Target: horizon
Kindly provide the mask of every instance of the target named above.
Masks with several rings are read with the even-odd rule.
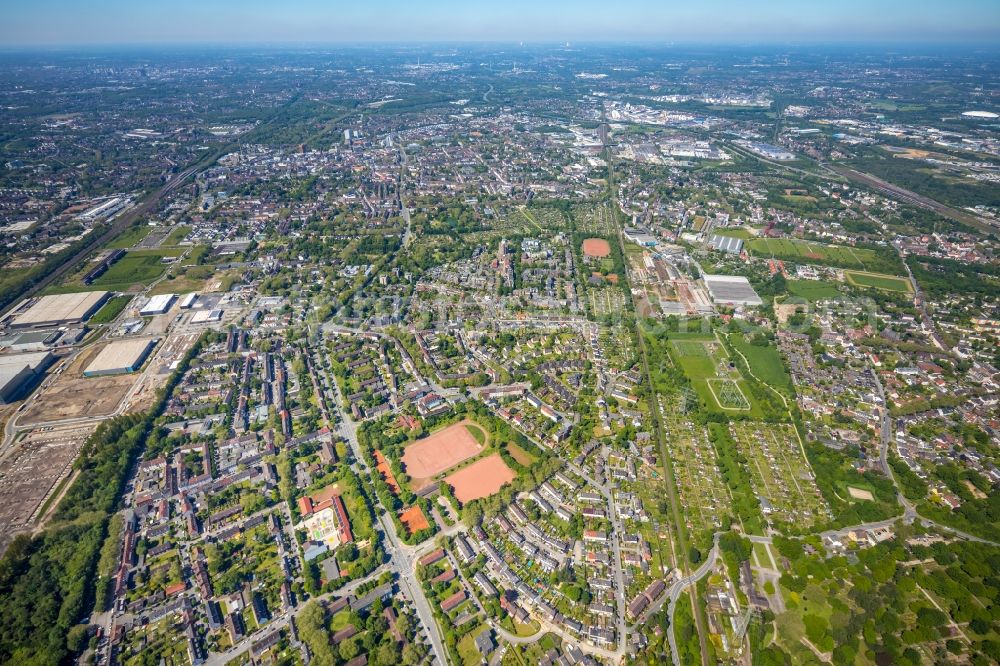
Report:
[[[7,8],[0,30],[0,48],[175,45],[233,45],[473,43],[519,42],[538,43],[626,43],[858,45],[897,44],[928,45],[991,45],[1000,33],[1000,4],[986,0],[957,0],[946,5],[934,2],[907,3],[902,0],[846,0],[833,8],[820,4],[806,5],[790,0],[763,2],[708,0],[697,7],[645,0],[626,0],[611,10],[596,1],[534,3],[520,0],[499,4],[483,2],[470,6],[451,0],[435,0],[418,4],[389,0],[374,8],[354,6],[338,7],[313,0],[296,0],[281,8],[263,0],[238,3],[231,0],[180,0],[168,6],[129,3],[122,0],[98,0],[82,7],[69,0],[40,0]]]

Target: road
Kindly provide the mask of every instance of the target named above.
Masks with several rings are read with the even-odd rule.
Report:
[[[628,626],[626,620],[626,603],[625,594],[626,586],[623,568],[620,542],[624,534],[624,529],[609,485],[600,485],[582,468],[569,461],[564,461],[568,468],[585,480],[589,485],[597,489],[604,498],[608,504],[609,516],[612,527],[611,537],[613,568],[616,591],[615,597],[616,603],[617,649],[613,654],[617,660],[623,659],[627,651],[628,641]]]
[[[915,303],[920,310],[922,323],[927,330],[934,345],[943,351],[950,353],[950,352],[928,312],[926,308],[926,301],[924,298],[918,282],[915,278],[909,265],[904,258],[903,263],[913,290]]]
[[[397,574],[401,589],[412,602],[417,613],[418,619],[430,641],[436,662],[443,666],[448,663],[446,649],[431,608],[416,577],[415,569],[419,551],[415,547],[407,546],[399,541],[394,525],[387,515],[385,508],[379,503],[376,509],[390,560],[389,566]],[[340,416],[336,432],[347,441],[355,461],[354,466],[361,475],[370,476],[373,470],[368,469],[357,439],[358,424],[343,409],[343,397],[336,381],[331,381],[336,397],[336,408]]]
[[[718,542],[719,532],[715,536],[715,542],[705,561],[695,572],[675,582],[668,590],[667,595],[669,600],[667,613],[669,618],[668,641],[674,666],[682,666],[676,641],[675,628],[675,620],[676,606],[682,594],[690,587],[706,576],[714,569],[719,549]],[[699,617],[696,604],[693,608],[695,617]],[[701,656],[705,657],[704,646]]]

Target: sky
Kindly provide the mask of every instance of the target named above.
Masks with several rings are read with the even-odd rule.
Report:
[[[263,44],[428,41],[606,41],[751,43],[926,42],[994,44],[1000,42],[1000,0],[601,0],[275,0],[0,0],[0,47],[43,46],[215,43]]]

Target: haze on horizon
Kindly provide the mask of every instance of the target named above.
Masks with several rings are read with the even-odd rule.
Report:
[[[775,42],[820,43],[896,42],[994,44],[1000,34],[1000,3],[995,0],[843,0],[837,3],[794,0],[704,0],[696,4],[674,0],[620,0],[614,3],[591,0],[528,1],[440,0],[335,3],[319,0],[288,0],[282,3],[260,0],[177,0],[164,4],[121,0],[40,0],[7,5],[0,13],[0,47],[193,43],[311,43],[413,41],[652,41],[755,43]]]

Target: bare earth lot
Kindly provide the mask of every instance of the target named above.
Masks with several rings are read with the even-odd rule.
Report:
[[[468,425],[478,426],[467,420],[452,425],[406,447],[401,461],[407,474],[412,478],[414,489],[422,488],[436,475],[478,454],[483,448],[465,426]]]
[[[80,427],[47,429],[41,428],[31,431],[19,441],[10,447],[0,466],[0,552],[4,551],[14,535],[28,528],[32,517],[56,484],[67,474],[83,443],[93,430],[95,426],[87,425]]]
[[[136,375],[123,375],[94,378],[72,377],[67,371],[60,375],[52,385],[46,388],[24,413],[18,425],[43,424],[66,419],[107,416],[113,413],[136,380]]]
[[[146,409],[155,400],[156,392],[166,381],[172,371],[172,365],[181,360],[186,352],[198,338],[198,333],[186,333],[184,334],[171,334],[155,349],[153,358],[149,361],[146,369],[138,378],[139,384],[129,400],[126,411],[140,411]]]
[[[499,454],[494,454],[483,458],[456,472],[445,478],[446,482],[453,487],[456,499],[463,504],[476,499],[490,496],[496,493],[506,484],[514,480],[515,474],[506,464]]]

